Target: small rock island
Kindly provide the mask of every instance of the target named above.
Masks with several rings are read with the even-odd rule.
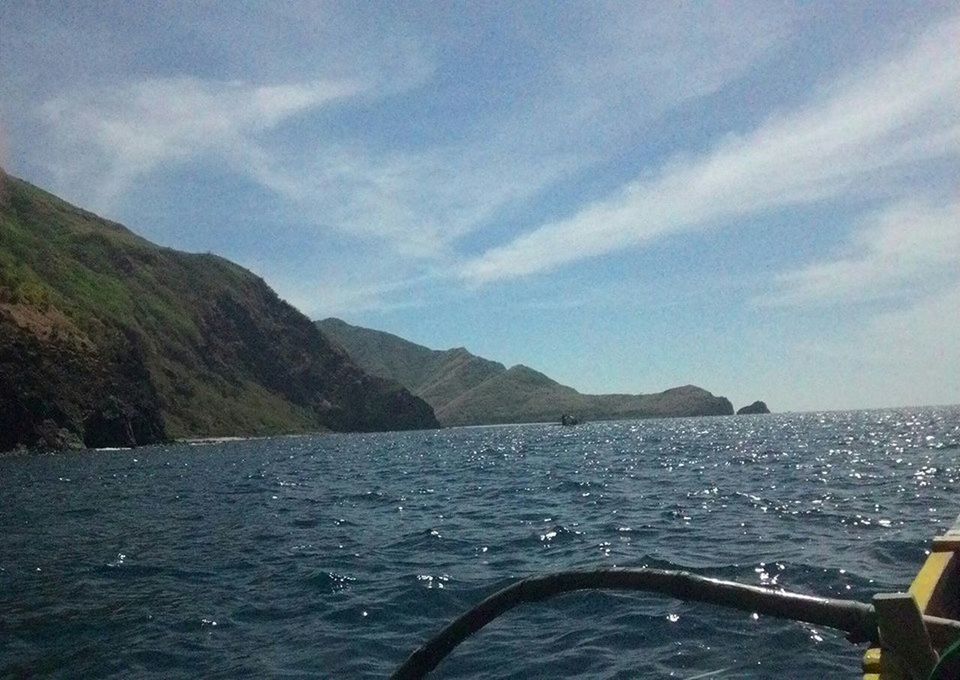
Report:
[[[737,410],[736,414],[739,415],[764,414],[769,414],[770,411],[767,405],[762,401],[756,401],[751,404],[743,407]]]

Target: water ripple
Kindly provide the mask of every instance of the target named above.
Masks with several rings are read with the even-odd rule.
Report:
[[[0,459],[4,493],[0,498],[0,675],[216,677],[384,677],[417,645],[463,610],[518,578],[551,570],[619,565],[679,569],[771,588],[865,600],[877,591],[904,589],[925,557],[930,536],[944,530],[958,513],[960,408],[593,423],[574,428],[526,426],[457,429],[396,434],[332,435],[118,451]],[[440,677],[695,678],[858,677],[860,649],[827,630],[639,593],[575,593],[514,611],[466,643],[441,667]]]

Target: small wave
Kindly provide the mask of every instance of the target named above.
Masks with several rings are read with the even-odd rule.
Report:
[[[357,579],[354,577],[330,571],[324,571],[320,570],[308,576],[304,580],[310,588],[333,593],[341,591],[350,587]]]
[[[315,518],[295,518],[290,521],[289,525],[298,528],[312,528],[317,526],[320,524],[320,520]]]
[[[557,543],[583,535],[582,531],[571,529],[561,525],[554,525],[554,526],[538,534],[539,541],[542,543]]]
[[[446,583],[450,582],[450,576],[447,574],[434,575],[426,574],[417,574],[417,581],[429,589],[435,588],[442,589],[444,588]]]
[[[956,409],[928,413],[896,412],[771,416],[768,420],[692,419],[597,424],[584,431],[540,426],[313,437],[308,451],[292,460],[289,439],[220,444],[216,451],[158,446],[133,467],[131,456],[6,458],[0,461],[11,515],[0,538],[0,604],[15,647],[6,668],[87,675],[384,677],[408,653],[438,628],[495,591],[521,578],[553,571],[608,566],[650,566],[814,595],[868,601],[874,593],[906,589],[925,557],[930,535],[942,533],[957,513]],[[635,593],[583,593],[522,609],[485,630],[483,643],[462,646],[443,666],[447,677],[474,677],[478,669],[511,677],[744,677],[838,677],[858,667],[860,650],[821,629]]]

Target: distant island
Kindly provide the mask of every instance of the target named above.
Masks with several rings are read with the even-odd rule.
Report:
[[[771,412],[764,401],[756,401],[737,410],[736,414],[739,415],[764,414],[768,414]]]
[[[325,430],[389,430],[437,427],[431,406],[392,380],[369,375],[323,335],[310,320],[280,298],[260,278],[232,262],[210,254],[190,254],[154,245],[120,225],[71,205],[46,192],[0,171],[0,451],[21,447],[60,448],[127,446],[165,441],[173,438],[276,434]]]
[[[317,322],[318,328],[344,349],[357,364],[372,374],[395,380],[432,406],[441,424],[446,426],[535,422],[559,422],[562,415],[567,414],[582,421],[658,417],[731,415],[735,412],[729,400],[692,385],[677,387],[653,394],[615,394],[593,395],[584,394],[522,364],[507,368],[503,364],[474,355],[462,347],[446,350],[435,350],[411,342],[392,334],[352,325],[334,317]]]

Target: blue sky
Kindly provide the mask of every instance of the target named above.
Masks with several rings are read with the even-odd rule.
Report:
[[[262,275],[281,295],[313,318],[335,315],[434,347],[460,346],[505,363],[525,363],[585,392],[649,392],[692,382],[741,404],[764,398],[776,411],[960,403],[960,13],[953,2],[671,3],[50,3],[16,1],[0,5],[0,161],[6,169],[172,248],[221,253]]]

